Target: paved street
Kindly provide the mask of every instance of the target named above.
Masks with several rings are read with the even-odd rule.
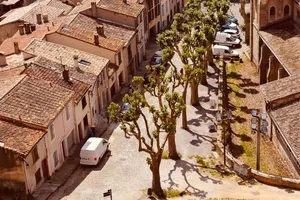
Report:
[[[215,149],[216,133],[208,133],[208,122],[213,120],[215,115],[215,111],[211,110],[209,104],[210,99],[217,99],[216,95],[218,83],[218,68],[209,67],[208,74],[208,86],[199,86],[200,106],[198,107],[187,105],[188,116],[189,132],[180,128],[181,120],[179,119],[176,137],[177,145],[177,149],[182,155],[182,159],[178,161],[168,160],[162,160],[161,167],[161,180],[163,188],[183,190],[189,191],[191,196],[187,196],[174,199],[231,198],[254,199],[300,199],[300,192],[288,189],[284,189],[265,185],[256,182],[252,183],[245,182],[236,176],[221,177],[201,168],[190,156],[197,155],[219,159]],[[147,200],[146,189],[151,186],[151,173],[146,162],[147,153],[139,153],[136,139],[132,138],[126,138],[117,124],[112,124],[102,136],[110,141],[110,151],[105,156],[99,165],[95,167],[90,167],[80,166],[61,188],[49,198],[55,200],[60,198],[73,200],[82,199],[109,199],[109,197],[103,197],[103,193],[112,188],[113,200]],[[157,45],[150,45],[147,51],[147,60],[157,49]],[[175,54],[173,61],[177,67],[181,65],[178,55]],[[218,167],[218,162],[212,166],[211,172],[215,172]],[[155,97],[148,97],[149,102],[155,101]],[[143,74],[142,67],[137,74]],[[149,63],[145,60],[144,65]],[[188,98],[187,102],[189,102],[189,93]]]

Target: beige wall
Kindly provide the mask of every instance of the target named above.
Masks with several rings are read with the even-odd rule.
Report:
[[[6,39],[12,37],[18,30],[18,25],[20,25],[24,23],[22,22],[12,22],[14,23],[5,24],[1,26],[0,27],[0,44]]]
[[[46,158],[47,154],[46,149],[45,139],[44,137],[37,143],[36,147],[38,152],[39,158],[34,164],[33,161],[32,152],[25,158],[27,164],[28,162],[28,166],[25,166],[26,173],[27,185],[29,192],[32,193],[34,192],[36,188],[42,184],[44,179],[41,165],[42,161]],[[35,178],[35,174],[39,168],[40,170],[42,179],[38,185],[37,184]]]
[[[90,111],[89,106],[90,108],[90,103],[88,95],[88,91],[85,95],[86,100],[87,104],[83,110],[82,107],[82,100],[75,106],[76,120],[76,128],[77,132],[76,137],[77,142],[80,141],[79,131],[78,128],[79,123],[81,128],[82,136],[80,137],[84,138],[87,137],[87,130],[84,130],[84,124],[83,120],[86,115],[88,116],[88,121],[90,126],[91,119],[90,115]]]
[[[67,104],[69,105],[70,113],[70,118],[67,122],[66,117],[66,109],[64,108],[49,126],[47,132],[48,132],[45,137],[46,137],[46,145],[48,152],[48,157],[49,175],[51,176],[55,171],[57,169],[62,165],[65,159],[63,153],[63,145],[65,149],[66,154],[67,152],[67,143],[63,142],[71,132],[66,132],[66,129],[70,130],[74,129],[74,119],[72,114],[73,112],[72,100]],[[54,161],[53,154],[57,149],[58,159],[58,163],[56,167],[54,165]],[[55,135],[54,139],[52,140],[51,141],[50,131],[49,129],[51,124],[53,124],[53,128]]]

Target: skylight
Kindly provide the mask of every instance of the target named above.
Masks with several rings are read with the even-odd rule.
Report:
[[[91,63],[85,60],[80,60],[79,63],[85,65],[89,66]]]

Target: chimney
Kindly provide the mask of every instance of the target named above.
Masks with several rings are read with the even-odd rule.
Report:
[[[104,35],[104,26],[102,25],[98,25],[96,26],[96,30],[98,34],[99,35]]]
[[[49,22],[48,17],[48,15],[46,14],[44,15],[43,16],[43,21],[44,23],[48,23]]]
[[[25,31],[26,34],[30,34],[31,33],[30,24],[29,23],[25,23],[24,25]]]
[[[0,52],[0,67],[5,66],[7,65],[5,53],[4,52]]]
[[[63,66],[64,69],[62,73],[63,77],[65,81],[70,81],[69,70],[64,67],[66,66]]]
[[[96,2],[91,2],[91,6],[92,14],[93,17],[97,17],[97,11]]]
[[[23,25],[19,25],[18,27],[19,33],[20,35],[24,35],[25,34],[24,27]]]
[[[76,69],[79,68],[78,63],[78,56],[76,55],[73,56],[74,62],[74,66]]]
[[[99,35],[95,34],[94,37],[94,41],[95,45],[99,45]]]
[[[19,54],[20,53],[19,44],[18,42],[14,42],[13,45],[14,43],[14,49],[16,54]]]
[[[42,15],[40,14],[36,14],[37,22],[37,24],[42,24]]]
[[[31,24],[30,26],[31,30],[31,32],[35,31],[36,29],[36,25],[35,24]]]

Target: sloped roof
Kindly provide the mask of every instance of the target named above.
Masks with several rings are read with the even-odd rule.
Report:
[[[32,64],[24,71],[28,76],[47,81],[51,81],[52,83],[68,89],[74,91],[74,103],[78,103],[88,90],[90,86],[90,85],[87,84],[72,78],[70,81],[66,81],[62,76],[61,68],[55,69],[57,68],[52,67],[52,69],[42,67],[36,64]],[[71,78],[71,73],[70,76]]]
[[[0,94],[0,99],[5,95],[14,87],[26,76],[24,75],[8,76],[3,76],[3,75],[0,71],[0,83],[1,87]]]
[[[24,48],[24,51],[37,56],[41,56],[48,59],[56,62],[60,62],[60,58],[62,59],[62,63],[70,67],[74,68],[74,60],[73,56],[78,56],[79,66],[82,71],[98,76],[102,71],[107,64],[108,66],[109,60],[104,58],[82,51],[69,47],[41,40],[34,39],[28,46]]]
[[[0,142],[4,143],[4,147],[0,147],[1,148],[9,149],[10,150],[17,153],[17,154],[23,158],[25,158],[40,140],[46,133],[47,132],[43,131],[26,127],[22,125],[16,123],[12,123],[1,120],[0,121]]]
[[[47,5],[60,9],[64,10],[64,13],[63,14],[65,15],[69,13],[73,8],[73,6],[65,3],[60,0],[51,0]]]
[[[142,4],[138,4],[136,0],[126,0],[127,3],[126,3],[122,0],[102,0],[96,5],[99,7],[103,9],[109,10],[115,12],[129,16],[136,17],[143,11],[144,7],[144,5]]]
[[[74,92],[65,88],[53,84],[49,81],[36,80],[26,77],[21,81],[3,97],[0,101],[0,118],[2,118],[24,122],[42,127],[47,128],[51,122],[52,122],[65,106],[69,102],[73,96]]]

